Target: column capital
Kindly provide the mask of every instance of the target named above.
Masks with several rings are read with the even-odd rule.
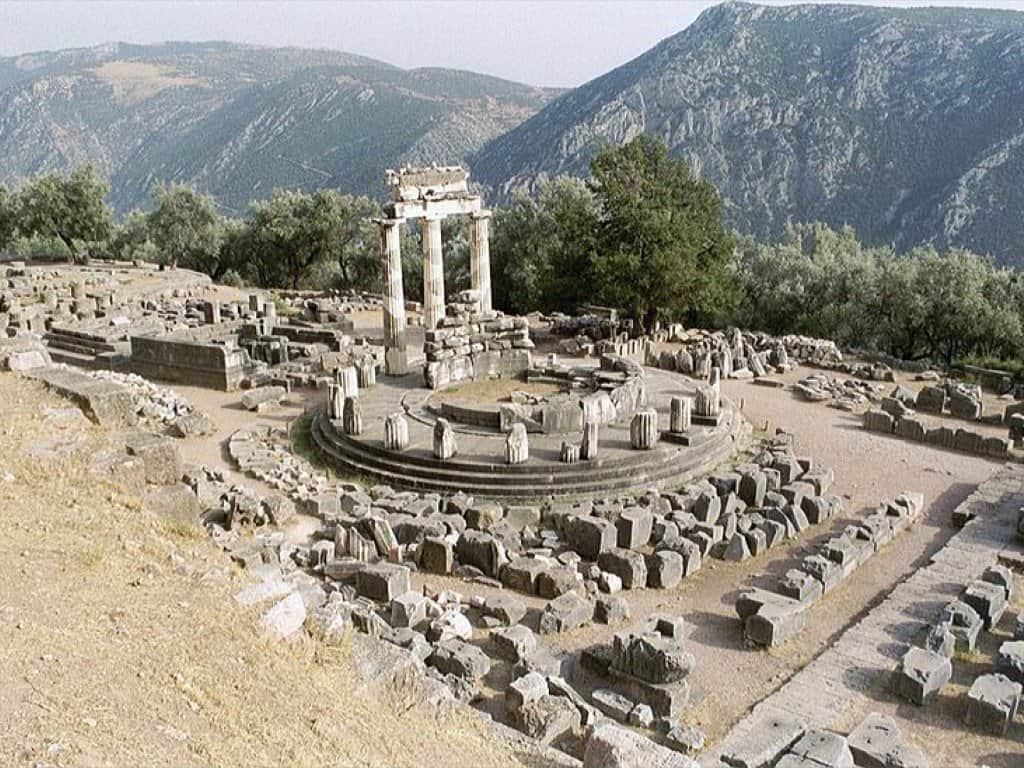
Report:
[[[379,218],[372,218],[371,221],[375,224],[383,228],[388,227],[402,225],[407,220],[403,217],[381,217]]]
[[[484,219],[488,219],[492,217],[492,211],[488,209],[481,209],[471,213],[470,217],[475,220]]]

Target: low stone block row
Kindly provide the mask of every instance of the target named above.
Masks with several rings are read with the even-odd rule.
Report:
[[[822,595],[834,588],[897,534],[911,525],[921,513],[924,501],[922,494],[905,492],[892,501],[881,504],[874,512],[821,545],[818,553],[804,558],[800,567],[787,571],[774,591],[755,588],[743,590],[736,602],[735,609],[743,624],[745,640],[752,645],[770,647],[778,646],[802,631],[806,621],[806,612]]]
[[[1009,455],[1011,446],[1010,438],[987,436],[969,429],[944,426],[935,426],[925,419],[909,411],[897,416],[880,408],[866,411],[863,417],[863,427],[870,431],[896,435],[903,438],[963,452],[1001,458]]]

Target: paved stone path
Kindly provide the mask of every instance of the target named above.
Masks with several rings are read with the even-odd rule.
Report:
[[[1014,541],[1018,511],[1024,504],[1024,465],[1009,464],[999,469],[958,507],[958,511],[969,509],[978,515],[934,554],[930,563],[896,586],[885,600],[849,629],[829,648],[758,705],[730,731],[727,737],[702,757],[701,764],[709,768],[722,765],[720,756],[764,718],[777,714],[796,715],[812,727],[828,727],[883,674],[894,671],[907,646],[928,625],[934,621],[944,605],[959,595],[964,586],[996,562],[999,553],[1006,550],[1019,552],[1022,546]]]

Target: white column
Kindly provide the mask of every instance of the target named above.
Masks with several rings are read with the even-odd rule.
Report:
[[[491,211],[481,210],[471,215],[470,256],[471,288],[479,292],[480,296],[481,311],[488,312],[492,310],[492,299],[489,254],[489,221],[491,217]]]
[[[424,294],[423,300],[424,326],[429,330],[436,328],[438,322],[445,316],[445,302],[444,279],[441,234],[441,216],[427,216],[421,219],[421,231],[423,251],[423,272]]]
[[[407,327],[400,247],[400,229],[403,219],[380,219],[376,221],[380,228],[382,269],[384,342],[385,350],[385,373],[389,375],[403,375],[409,372],[406,345],[406,331]]]

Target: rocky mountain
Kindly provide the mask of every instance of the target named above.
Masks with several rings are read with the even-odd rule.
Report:
[[[381,193],[383,169],[409,162],[459,161],[536,112],[559,91],[527,86],[469,72],[440,69],[404,70],[375,60],[334,51],[265,48],[222,43],[171,43],[153,46],[118,44],[0,59],[0,182],[10,185],[27,176],[91,161],[111,180],[111,200],[119,211],[147,204],[149,187],[157,180],[184,181],[212,194],[226,213],[242,212],[250,199],[268,194],[276,186],[307,189],[329,186],[352,192]]]
[[[1024,13],[957,9],[899,9],[832,5],[771,7],[729,2],[707,10],[692,25],[632,61],[556,99],[530,119],[487,144],[472,161],[473,174],[505,199],[516,189],[529,189],[541,178],[564,173],[585,175],[590,159],[602,145],[622,143],[643,132],[659,137],[722,190],[730,222],[742,231],[762,236],[778,234],[787,222],[819,219],[836,226],[849,222],[868,243],[894,243],[900,250],[920,243],[965,246],[1009,263],[1024,264]]]

